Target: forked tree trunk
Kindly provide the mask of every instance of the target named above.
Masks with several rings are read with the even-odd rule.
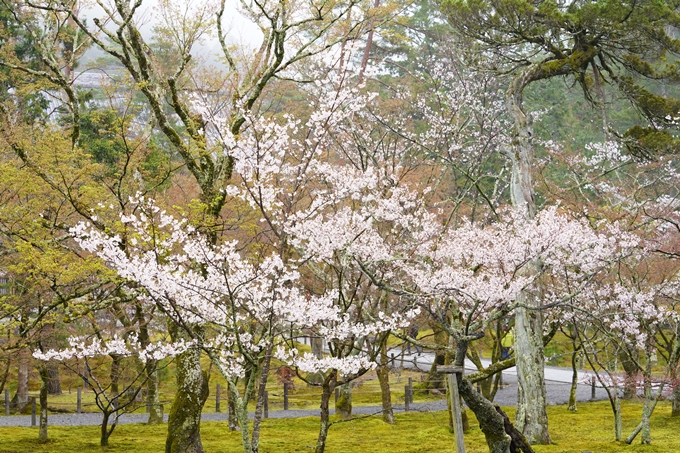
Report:
[[[659,399],[662,394],[664,386],[663,382],[656,391],[653,391],[651,378],[652,376],[651,364],[648,359],[644,375],[644,400],[641,420],[639,424],[626,440],[626,443],[631,444],[637,435],[641,432],[641,444],[651,444],[652,440],[651,435],[651,429],[650,420]]]
[[[466,378],[458,379],[458,389],[460,395],[477,418],[481,430],[484,434],[490,453],[533,453],[528,441],[512,424],[500,408],[489,401],[476,391],[471,383]],[[459,367],[463,367],[465,354],[467,349],[467,342],[459,341],[456,347],[457,351],[457,357],[454,364]]]
[[[111,420],[111,416],[116,412],[108,409],[103,412],[103,416],[102,423],[100,427],[100,446],[102,447],[109,446],[109,439],[113,432],[117,423],[117,419],[114,415],[113,422],[110,426],[109,421]]]
[[[202,368],[200,363],[201,353],[201,347],[195,345],[176,357],[176,373],[177,387],[169,415],[168,424],[168,434],[166,440],[166,453],[202,453],[203,449],[200,434],[200,424],[202,410],[209,393],[208,375]],[[170,329],[173,341],[177,341],[181,339],[191,340],[181,327],[174,326]]]

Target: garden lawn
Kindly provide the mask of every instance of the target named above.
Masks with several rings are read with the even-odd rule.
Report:
[[[607,402],[580,404],[578,413],[570,413],[565,406],[550,406],[548,411],[553,445],[535,447],[536,453],[627,452],[663,453],[680,452],[679,419],[670,419],[670,404],[660,403],[652,419],[653,444],[644,446],[637,443],[630,445],[614,442],[612,416]],[[328,453],[454,452],[453,437],[447,428],[448,418],[445,412],[397,414],[397,425],[387,425],[377,417],[337,423],[331,427],[327,447]],[[110,439],[111,447],[99,448],[99,427],[49,427],[50,443],[38,444],[36,428],[0,428],[0,453],[53,453],[102,451],[107,452],[163,452],[167,426],[120,425]],[[264,453],[285,453],[311,451],[316,441],[318,422],[315,417],[293,419],[270,419],[263,422],[262,439],[260,451]],[[228,433],[225,422],[204,422],[202,426],[202,437],[206,452],[240,452],[240,433]],[[465,435],[467,453],[480,453],[488,451],[482,434],[473,417],[471,429]],[[624,402],[624,437],[633,429],[639,419],[641,408],[640,403]],[[513,409],[507,408],[511,418]]]

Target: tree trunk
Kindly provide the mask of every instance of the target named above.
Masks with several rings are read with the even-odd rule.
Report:
[[[672,408],[671,417],[680,417],[680,379],[677,372],[677,365],[671,368],[671,376],[672,394],[671,398],[672,402]]]
[[[378,366],[376,371],[381,390],[382,406],[382,418],[384,422],[391,424],[395,424],[393,409],[391,399],[391,394],[389,380],[390,370],[388,365],[387,346],[386,341],[383,341],[380,348],[380,365]]]
[[[100,447],[104,447],[109,445],[109,438],[113,431],[113,426],[109,431],[108,427],[108,423],[110,418],[111,412],[104,410],[102,423],[100,427]]]
[[[612,407],[614,415],[614,419],[615,439],[617,441],[621,441],[622,437],[622,421],[621,404],[621,400],[617,396],[613,402]]]
[[[16,393],[13,399],[12,403],[15,408],[17,413],[21,413],[28,403],[29,364],[28,349],[22,348],[19,352],[18,370],[17,377],[18,380]]]
[[[47,389],[49,394],[58,396],[62,394],[58,364],[51,362],[47,362],[46,366],[47,368],[48,378]]]
[[[324,453],[326,441],[328,435],[330,411],[329,406],[330,400],[336,386],[337,372],[336,370],[331,370],[324,380],[322,386],[320,421],[320,427],[316,446],[315,453]]]
[[[311,337],[311,344],[312,354],[313,354],[315,358],[320,359],[323,357],[323,339],[320,337]]]
[[[521,451],[525,453],[534,453],[528,442],[523,436],[512,424],[500,408],[489,401],[476,391],[471,383],[467,379],[463,378],[457,381],[459,393],[478,420],[480,428],[484,434],[490,453],[515,453]],[[457,347],[457,356],[454,364],[459,367],[463,366],[468,343],[458,340]]]
[[[49,374],[49,369],[45,366],[41,366],[39,372],[41,379],[41,386],[39,398],[40,408],[39,440],[40,443],[44,443],[48,442],[48,394],[50,377]]]
[[[518,302],[524,307],[516,309],[515,320],[515,350],[518,381],[518,401],[516,417],[517,429],[521,430],[531,444],[550,444],[546,406],[544,371],[543,332],[543,316],[539,309],[540,301],[524,290],[518,297]],[[530,81],[531,67],[515,76],[505,95],[506,108],[514,123],[512,150],[508,153],[512,166],[512,176],[510,190],[512,202],[516,210],[527,219],[532,219],[536,212],[533,183],[530,169],[533,164],[532,123],[531,117],[524,112],[522,102],[523,90]],[[525,272],[536,272],[540,263],[528,264]]]
[[[358,83],[361,83],[367,66],[373,41],[374,29],[372,24],[370,24],[370,28],[368,34],[366,44],[360,67],[358,78]],[[380,0],[375,0],[373,7],[377,9],[380,5]]]
[[[253,427],[251,439],[251,447],[252,453],[259,453],[259,440],[264,407],[265,395],[267,380],[269,375],[273,346],[270,345],[267,351],[261,367],[260,376],[257,391],[256,407],[253,422]]]
[[[478,382],[479,388],[483,396],[490,401],[493,402],[499,386],[499,373],[488,378]],[[482,364],[480,355],[474,348],[470,348],[468,355],[468,358],[474,363],[478,370],[482,370],[484,368]],[[492,364],[496,361],[492,359]]]
[[[339,416],[341,419],[346,420],[352,418],[352,394],[351,383],[347,383],[338,387],[339,391],[339,396],[337,401],[335,405],[335,414]]]
[[[518,401],[516,417],[516,426],[532,444],[550,444],[550,437],[548,431],[547,406],[544,373],[544,360],[542,334],[542,315],[539,311],[520,308],[516,312],[515,325],[515,346],[518,382]]]
[[[251,453],[252,449],[251,440],[249,432],[248,410],[246,401],[238,395],[237,385],[235,381],[229,381],[230,392],[232,395],[234,402],[235,412],[235,416],[238,422],[241,432],[241,436],[242,446],[244,453]],[[247,394],[247,383],[246,385],[246,389],[245,393]]]
[[[637,395],[637,381],[639,369],[638,370],[637,362],[639,355],[637,348],[633,349],[626,346],[625,350],[622,350],[619,356],[620,361],[625,373],[624,387],[623,394],[623,398],[627,400],[634,399]]]
[[[170,410],[168,424],[168,433],[166,441],[166,453],[202,453],[203,449],[200,436],[200,428],[201,412],[209,393],[208,374],[202,370],[200,361],[201,355],[201,349],[197,344],[176,357],[176,373],[177,387],[174,399]],[[181,338],[189,340],[188,335],[179,326],[172,326],[171,331],[173,341],[177,341]]]
[[[626,443],[631,444],[639,432],[641,435],[641,444],[652,444],[650,420],[660,396],[662,395],[664,385],[662,383],[656,391],[657,392],[653,392],[652,385],[651,363],[648,359],[646,366],[644,377],[644,400],[641,421],[631,435],[626,439]]]
[[[435,358],[427,377],[426,388],[431,389],[436,389],[440,391],[446,387],[446,384],[443,375],[437,372],[437,365],[444,365],[446,361],[446,353],[440,350],[435,350]],[[448,334],[442,329],[435,324],[432,324],[435,345],[445,346],[449,344]]]
[[[236,414],[236,409],[235,405],[234,398],[230,390],[227,394],[228,416],[228,428],[230,432],[234,432],[239,430],[238,418]]]
[[[149,416],[147,424],[159,424],[163,423],[163,407],[160,402],[158,373],[156,369],[157,361],[154,360],[153,363],[147,363],[148,368],[147,391],[147,404],[149,408]]]
[[[572,369],[572,376],[568,406],[568,410],[573,412],[577,412],[577,401],[576,396],[578,385],[578,366],[577,364],[580,353],[580,349],[575,349],[572,353],[571,361]]]
[[[2,393],[8,380],[11,363],[11,361],[9,355],[3,359],[5,361],[4,366],[4,368],[2,372],[2,376],[0,378],[0,393]]]
[[[112,399],[111,400],[114,409],[117,409],[119,405],[120,389],[119,391],[120,370],[121,360],[122,360],[121,356],[115,355],[111,355],[112,359],[111,367],[110,372],[110,390]]]

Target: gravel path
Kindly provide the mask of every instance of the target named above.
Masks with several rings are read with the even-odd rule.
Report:
[[[102,420],[101,414],[95,413],[85,413],[81,414],[49,414],[49,424],[53,426],[75,426],[100,425]],[[517,396],[517,383],[516,376],[507,371],[503,374],[505,387],[498,390],[494,402],[504,406],[515,406]],[[546,380],[546,388],[549,404],[567,404],[569,396],[570,384],[553,380]],[[319,409],[287,410],[269,411],[269,418],[289,418],[313,416],[319,416]],[[446,409],[446,401],[443,399],[424,403],[415,403],[410,406],[410,411],[437,411]],[[9,426],[31,426],[31,416],[0,416],[0,427]],[[119,419],[118,424],[145,423],[148,418],[148,414],[124,414]],[[353,406],[353,413],[358,415],[373,414],[378,414],[381,410],[380,406]],[[578,402],[589,401],[591,397],[591,387],[586,385],[579,385],[577,395]],[[201,419],[209,421],[217,421],[226,420],[227,413],[204,413]],[[606,392],[599,386],[596,390],[596,400],[606,399]],[[395,412],[404,412],[404,405],[394,405]],[[553,367],[546,367],[546,378],[550,376],[549,368],[561,371],[566,370]]]

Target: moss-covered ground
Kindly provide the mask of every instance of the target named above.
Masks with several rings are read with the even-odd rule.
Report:
[[[577,414],[567,411],[565,406],[549,406],[550,429],[554,445],[535,447],[536,453],[578,453],[589,451],[601,453],[620,452],[634,452],[657,453],[680,452],[679,420],[670,418],[670,406],[666,402],[659,405],[652,420],[653,445],[646,445],[617,443],[613,441],[612,416],[607,402],[580,404]],[[447,427],[447,415],[443,412],[398,414],[396,425],[387,425],[377,417],[338,423],[331,427],[327,447],[328,453],[454,452],[453,437]],[[38,444],[36,428],[0,428],[0,453],[55,453],[100,451],[107,452],[162,452],[167,426],[123,425],[118,427],[111,439],[111,447],[100,448],[98,444],[98,427],[51,427],[49,431],[50,443]],[[263,422],[261,453],[281,453],[310,451],[315,442],[318,426],[316,417],[293,419],[270,419]],[[240,448],[240,433],[228,433],[224,422],[203,422],[202,436],[206,452],[238,452]],[[473,419],[472,427],[465,435],[466,451],[470,453],[488,452],[482,434]],[[627,401],[624,405],[624,434],[630,433],[639,419],[641,404]],[[512,416],[512,408],[507,410]]]

